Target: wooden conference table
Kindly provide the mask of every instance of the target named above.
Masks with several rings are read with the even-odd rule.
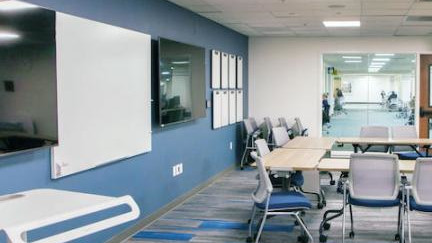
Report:
[[[331,150],[336,140],[335,138],[327,137],[305,137],[297,136],[284,145],[282,148],[295,149],[320,149],[328,151],[332,151]]]
[[[382,138],[360,137],[342,137],[336,139],[336,142],[340,144],[352,144],[356,153],[357,153],[360,148],[361,152],[366,152],[370,146],[374,145],[393,146],[408,146],[410,147],[421,156],[424,156],[418,151],[417,146],[426,148],[426,156],[428,156],[428,150],[432,144],[432,139],[420,138],[405,138],[401,139],[387,138]],[[363,148],[360,146],[365,146],[367,147]]]

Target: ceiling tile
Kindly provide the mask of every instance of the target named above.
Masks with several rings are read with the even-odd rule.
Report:
[[[401,36],[407,36],[426,35],[430,35],[432,32],[432,25],[431,27],[419,26],[412,26],[406,27],[408,26],[404,26],[402,27],[401,27],[397,30],[396,35]]]
[[[416,16],[432,15],[432,2],[418,2],[418,0],[172,0],[170,1],[198,13],[205,17],[215,21],[244,34],[256,36],[276,35],[297,36],[372,36],[402,35],[422,35],[429,34],[432,22],[416,21],[405,21],[407,15]],[[352,20],[361,20],[361,27],[357,29],[333,28],[326,29],[321,22],[325,20]]]

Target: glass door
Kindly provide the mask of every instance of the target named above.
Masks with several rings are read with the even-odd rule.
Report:
[[[324,54],[323,59],[325,70],[325,79],[324,92],[322,96],[323,102],[323,136],[342,137],[349,137],[358,136],[362,126],[374,125],[381,126],[392,126],[414,124],[415,74],[415,54],[373,53],[351,54]]]

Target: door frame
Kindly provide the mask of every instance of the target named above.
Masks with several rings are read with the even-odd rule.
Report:
[[[381,51],[374,50],[372,51],[327,51],[319,53],[320,71],[320,83],[317,96],[319,101],[318,104],[318,111],[321,111],[322,105],[321,97],[323,93],[325,85],[324,55],[329,54],[359,54],[382,53],[388,53],[388,52],[396,54],[414,54],[416,59],[415,88],[415,110],[414,108],[415,114],[415,122],[414,126],[416,127],[417,134],[419,134],[420,125],[419,121],[420,117],[419,111],[420,105],[420,55],[432,55],[432,51],[430,52],[409,51],[405,52]],[[318,112],[318,120],[317,125],[318,137],[322,137],[322,112]]]

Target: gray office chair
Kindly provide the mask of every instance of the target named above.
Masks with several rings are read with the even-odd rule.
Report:
[[[360,137],[367,138],[389,138],[390,135],[389,128],[384,126],[362,126],[361,129],[360,133]],[[387,153],[389,149],[389,146],[375,145],[361,144],[360,149],[364,152],[382,152]]]
[[[349,205],[351,224],[350,238],[355,238],[352,209],[352,205],[365,207],[380,208],[394,207],[399,206],[398,232],[395,237],[399,239],[402,227],[401,218],[402,203],[399,196],[400,190],[400,185],[399,164],[397,156],[388,154],[351,154],[349,174],[348,181],[344,184],[343,195],[343,223],[342,227],[343,243],[345,239],[345,230],[346,204]],[[403,241],[403,233],[402,238]]]
[[[251,151],[253,151],[256,149],[255,144],[255,140],[259,135],[260,134],[256,132],[259,130],[254,129],[254,127],[253,123],[250,118],[248,118],[243,120],[244,127],[246,131],[245,147],[240,164],[240,167],[242,170],[246,161],[247,157]]]
[[[262,219],[259,221],[258,230],[255,239],[255,243],[259,242],[266,221],[268,217],[280,215],[289,215],[294,217],[303,230],[303,234],[299,237],[299,241],[307,243],[309,239],[313,243],[313,238],[300,215],[302,212],[311,208],[310,202],[304,195],[299,192],[293,191],[286,191],[273,193],[273,187],[261,157],[257,156],[256,152],[252,152],[251,156],[255,161],[257,165],[259,176],[259,183],[257,189],[252,194],[252,198],[254,202],[251,219],[249,223],[249,232],[247,242],[253,242],[252,233],[252,228],[255,222],[255,218],[258,212],[263,213]]]
[[[272,132],[274,144],[277,147],[281,147],[287,143],[288,143],[290,139],[288,133],[284,127],[274,127],[273,129],[272,127]]]
[[[407,202],[407,206],[409,210],[407,210],[408,230],[408,241],[411,243],[411,224],[409,212],[414,210],[417,211],[431,213],[432,211],[432,162],[432,158],[417,158],[415,168],[413,175],[411,188],[407,186]]]
[[[260,128],[259,127],[257,123],[255,118],[253,117],[249,117],[250,122],[253,130],[256,131]]]
[[[278,118],[281,128],[282,127],[284,127],[287,131],[289,135],[290,139],[294,138],[293,130],[292,129],[288,124],[285,118],[283,117],[282,117]]]
[[[296,187],[302,192],[307,194],[311,194],[316,196],[318,201],[317,206],[319,209],[323,208],[326,204],[325,195],[324,197],[324,193],[321,189],[320,193],[303,191],[302,187],[304,183],[304,177],[300,170],[295,173],[296,174],[292,174],[291,179],[291,184]],[[290,141],[289,135],[288,134],[284,127],[276,127],[272,129],[275,145],[277,147],[281,147]]]
[[[395,152],[395,154],[402,160],[414,160],[421,156],[426,156],[425,153],[421,152],[416,153],[418,152],[417,147],[405,146],[393,146],[390,151]],[[418,138],[418,135],[415,126],[393,126],[391,129],[392,138],[397,139],[401,139]]]
[[[308,129],[303,127],[303,125],[300,119],[300,118],[297,117],[293,120],[295,120],[295,123],[292,128],[294,136],[308,136]]]

